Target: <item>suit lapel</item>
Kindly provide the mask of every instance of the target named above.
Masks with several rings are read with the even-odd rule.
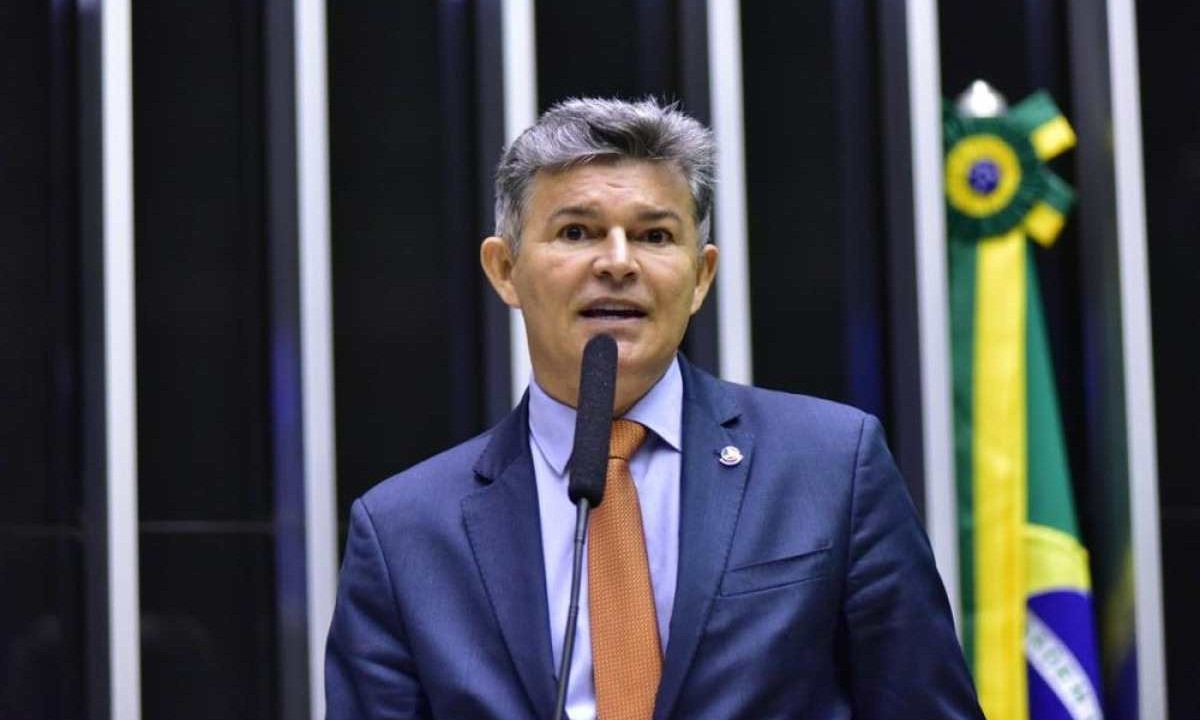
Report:
[[[554,673],[551,644],[547,622],[548,615],[538,503],[528,440],[527,399],[495,429],[491,441],[474,469],[486,485],[462,501],[464,524],[498,627],[537,717],[548,717],[554,701]]]
[[[654,717],[661,720],[670,716],[692,662],[723,573],[737,522],[749,467],[753,459],[753,436],[735,427],[739,411],[725,389],[713,378],[696,370],[681,358],[680,363],[684,381],[683,431],[683,456],[681,472],[681,509],[678,577],[669,637]],[[736,465],[726,466],[718,461],[721,449],[729,445],[739,448],[744,459]]]

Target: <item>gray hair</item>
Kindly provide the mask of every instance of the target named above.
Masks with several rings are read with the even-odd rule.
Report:
[[[495,179],[495,233],[506,241],[515,253],[519,251],[525,208],[533,179],[540,170],[561,170],[600,159],[631,159],[673,163],[682,173],[689,186],[700,247],[707,243],[710,234],[714,176],[714,143],[711,131],[679,110],[676,104],[664,105],[653,99],[631,102],[613,99],[577,98],[555,104],[516,139],[503,155]]]

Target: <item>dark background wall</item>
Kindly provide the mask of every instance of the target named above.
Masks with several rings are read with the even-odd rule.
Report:
[[[1194,567],[1200,548],[1200,491],[1193,452],[1200,444],[1200,423],[1195,416],[1200,403],[1200,347],[1194,329],[1200,294],[1200,102],[1190,79],[1200,70],[1200,61],[1190,49],[1200,35],[1200,8],[1193,4],[1171,5],[1142,1],[1138,5],[1138,31],[1147,214],[1159,480],[1169,707],[1173,718],[1200,716],[1200,655],[1195,651],[1200,638],[1194,611],[1200,604],[1200,575]]]
[[[144,708],[146,717],[299,718],[293,619],[295,507],[286,489],[295,469],[286,449],[296,427],[295,363],[282,362],[295,338],[281,291],[295,274],[286,199],[288,72],[278,64],[290,5],[279,0],[212,3],[133,2],[138,441]],[[387,476],[485,428],[508,404],[506,317],[477,270],[477,242],[491,230],[491,172],[502,146],[498,0],[441,0],[435,3],[327,3],[338,517],[344,523],[350,501]],[[105,571],[95,487],[88,475],[89,375],[97,372],[87,330],[99,271],[94,237],[85,232],[81,178],[90,125],[79,114],[88,70],[75,1],[6,4],[0,10],[0,371],[0,666],[0,717],[83,718],[103,712],[104,615],[94,579]],[[892,438],[920,435],[909,383],[912,325],[898,253],[910,241],[893,233],[898,196],[888,154],[907,129],[895,114],[895,2],[830,0],[816,3],[744,3],[741,15],[755,376],[758,384],[853,402],[884,417]],[[1200,108],[1187,81],[1200,67],[1187,50],[1200,29],[1197,10],[1140,3],[1139,13],[1170,705],[1173,717],[1192,717],[1197,708],[1200,582],[1189,561],[1200,546],[1200,499],[1187,453],[1198,441],[1197,346],[1188,332],[1197,299],[1197,198],[1200,194]],[[704,6],[683,0],[537,2],[538,107],[581,94],[667,97],[704,121],[711,117]],[[1073,106],[1068,4],[1006,0],[986,4],[940,3],[943,89],[950,96],[984,76],[1014,101],[1047,88],[1070,118],[1088,109]],[[1076,486],[1086,509],[1097,469],[1089,445],[1088,314],[1080,274],[1091,241],[1072,221],[1053,249],[1036,251]],[[684,342],[691,359],[715,369],[719,352],[712,297]],[[1085,511],[1084,534],[1099,543],[1113,529]],[[920,469],[907,444],[894,442],[903,465]],[[1070,153],[1053,167],[1074,182]]]
[[[481,362],[479,285],[473,270],[480,227],[476,214],[473,164],[475,141],[467,123],[473,107],[456,107],[452,114],[444,112],[449,97],[473,96],[474,29],[468,3],[449,4],[454,13],[440,15],[436,3],[329,4],[330,171],[339,521],[346,522],[351,501],[381,479],[483,429],[479,371]],[[452,181],[459,196],[450,200],[442,189]]]
[[[133,2],[134,173],[140,583],[142,616],[143,718],[274,717],[279,712],[278,683],[274,492],[271,439],[266,198],[264,4],[259,2],[193,3],[183,1]]]
[[[74,16],[43,3],[10,3],[0,6],[0,114],[0,379],[0,577],[5,585],[0,600],[0,717],[80,717],[85,706],[87,614],[85,608],[84,494],[81,479],[81,402],[80,257],[74,177],[77,160],[74,137],[75,73],[71,59],[75,44]]]

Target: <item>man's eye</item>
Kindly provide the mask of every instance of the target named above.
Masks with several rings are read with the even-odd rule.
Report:
[[[568,225],[560,231],[559,235],[563,238],[569,240],[576,241],[585,239],[587,236],[587,231],[585,227],[580,225]]]
[[[671,242],[672,236],[670,232],[662,229],[653,229],[648,231],[644,235],[645,241],[651,244],[665,244]]]

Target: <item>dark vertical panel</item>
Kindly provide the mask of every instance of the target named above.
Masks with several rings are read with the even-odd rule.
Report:
[[[461,217],[448,224],[443,214],[448,176],[443,159],[448,138],[440,83],[438,6],[433,3],[394,3],[375,5],[329,4],[330,141],[333,295],[339,519],[346,520],[350,502],[376,482],[451,445],[456,440],[454,415],[471,409],[454,407],[456,382],[474,383],[478,379],[455,377],[457,351],[469,344],[455,339],[455,334],[474,332],[456,322],[455,312],[462,300],[449,301],[449,293],[474,294],[474,276],[462,287],[450,287],[450,278],[468,278],[467,271],[451,268],[452,262],[478,262],[461,247],[477,247],[481,238],[451,235]],[[475,199],[468,193],[449,211],[471,212]]]
[[[683,109],[690,115],[706,125],[711,124],[711,103],[709,83],[710,62],[708,52],[707,2],[684,2],[676,2],[675,11],[677,30],[675,35],[676,43],[674,54],[678,69],[676,75],[679,96]],[[660,45],[657,52],[663,52]]]
[[[263,183],[261,7],[256,3],[204,6],[180,0],[172,2],[138,2],[133,6],[136,255],[140,511],[145,520],[266,520],[272,516],[266,412],[267,377]]]
[[[97,631],[88,628],[98,622],[98,603],[88,603],[83,563],[87,562],[105,569],[107,561],[85,554],[80,543],[84,528],[95,523],[97,509],[86,504],[82,490],[81,396],[80,389],[81,338],[80,313],[80,243],[77,128],[79,121],[75,3],[62,0],[50,4],[48,93],[50,116],[47,124],[50,140],[48,159],[50,178],[48,202],[50,261],[48,265],[55,298],[49,324],[52,334],[51,368],[54,404],[50,433],[50,472],[60,512],[71,528],[54,539],[52,556],[43,567],[53,569],[47,580],[58,608],[59,634],[64,661],[58,676],[61,718],[80,717],[96,714],[86,701],[88,682],[84,663],[85,653],[107,650],[107,643],[96,642]],[[1,571],[0,577],[12,577]]]
[[[886,321],[886,342],[889,365],[887,398],[890,412],[889,442],[915,502],[924,503],[924,470],[922,405],[922,385],[917,315],[914,198],[907,50],[906,4],[900,0],[885,0],[878,4],[878,36],[880,41],[879,92],[884,142],[882,148],[882,180],[886,245],[884,256],[887,268]]]
[[[1043,0],[1024,0],[1025,41],[1024,45],[1027,71],[1030,84],[1035,89],[1039,88],[1051,90],[1063,102],[1068,102],[1067,93],[1059,93],[1068,89],[1065,12],[1062,2],[1047,2]]]
[[[697,31],[703,29],[704,3],[681,3],[676,0],[617,0],[606,4],[583,0],[536,3],[536,19],[539,109],[543,110],[556,102],[572,97],[586,96],[634,98],[650,95],[669,100],[681,100],[684,108],[695,114],[684,91],[694,95],[697,108],[707,109],[707,88],[702,98],[696,91],[703,87],[695,63],[705,58],[685,58],[681,52],[681,40],[688,39],[692,51],[702,51],[706,40]],[[680,78],[687,78],[691,83],[685,89]]]
[[[537,83],[539,112],[558,101],[577,96],[609,96],[630,98],[650,92],[662,92],[664,88],[653,88],[640,80],[639,65],[640,57],[637,33],[640,6],[637,0],[618,0],[602,3],[585,0],[562,0],[536,3],[536,47],[538,72]],[[668,63],[671,54],[665,51],[662,55]]]
[[[307,590],[308,584],[305,514],[305,487],[301,377],[300,306],[296,116],[294,10],[293,0],[266,0],[264,7],[265,29],[265,112],[266,214],[269,314],[270,402],[274,477],[276,589],[278,610],[279,720],[305,720],[311,716]]]
[[[470,200],[477,194],[473,159],[477,156],[475,125],[473,118],[476,85],[474,73],[476,62],[471,4],[466,0],[443,0],[438,5],[438,60],[442,138],[441,147],[442,175],[440,207],[448,270],[444,285],[450,326],[455,330],[449,334],[450,377],[450,435],[455,440],[465,439],[478,432],[482,422],[483,397],[475,378],[480,377],[483,354],[480,311],[482,287],[479,282],[478,245],[481,239],[492,232],[490,215],[481,218],[472,210],[477,206]]]
[[[1087,249],[1079,254],[1081,366],[1078,371],[1083,390],[1085,460],[1082,471],[1088,490],[1080,496],[1080,510],[1085,526],[1099,529],[1085,538],[1091,554],[1093,591],[1105,630],[1099,635],[1109,716],[1119,719],[1136,717],[1137,689],[1134,671],[1136,639],[1131,535],[1121,332],[1116,206],[1116,182],[1113,153],[1109,51],[1105,7],[1074,3],[1066,5],[1070,42],[1072,121],[1078,136],[1078,145],[1073,153],[1078,201],[1073,220]]]
[[[843,350],[847,366],[845,396],[849,402],[879,417],[886,425],[889,421],[884,392],[887,366],[884,351],[884,304],[886,276],[880,257],[883,247],[882,218],[879,188],[881,176],[878,95],[875,73],[878,64],[875,20],[871,4],[865,0],[842,0],[833,4],[834,65],[833,86],[837,130],[835,139],[838,203],[838,238],[844,249],[842,268],[843,273],[845,318]]]
[[[683,100],[680,79],[686,64],[680,53],[682,22],[692,23],[693,40],[697,14],[704,14],[704,3],[690,3],[693,7],[685,11],[677,0],[617,0],[606,4],[583,0],[536,3],[536,19],[539,109],[544,110],[552,104],[571,97],[588,96],[634,98],[650,95],[669,100]]]
[[[475,115],[477,126],[478,153],[475,159],[477,211],[483,233],[490,236],[494,230],[494,172],[505,145],[503,59],[502,55],[501,0],[476,0],[474,34],[476,93]],[[493,291],[485,276],[480,271],[478,284],[482,297],[482,363],[484,423],[490,425],[496,423],[512,409],[509,309]]]
[[[958,96],[974,79],[983,79],[998,89],[1013,103],[1033,90],[1028,70],[1029,55],[1026,51],[1026,0],[999,0],[987,3],[938,3],[940,34],[941,66],[943,93],[950,97]]]
[[[899,97],[897,106],[880,105],[882,88],[879,75],[893,58],[877,49],[882,40],[874,3],[850,2],[779,5],[748,3],[742,7],[746,120],[746,158],[751,267],[755,380],[758,384],[850,402],[891,421],[886,392],[889,354],[885,352],[889,321],[885,301],[896,266],[883,263],[886,241],[901,245],[912,230],[896,236],[885,222],[883,192],[887,156],[881,156],[881,129],[885,113],[898,111],[907,117],[907,97]],[[888,425],[893,437],[906,430],[907,412]],[[888,136],[901,139],[905,159],[908,147],[888,115]],[[919,483],[920,477],[905,466],[910,482]],[[902,463],[909,458],[898,448]]]
[[[55,487],[56,503],[61,509],[78,509],[82,502],[81,474],[79,361],[80,355],[80,253],[77,125],[79,121],[76,24],[75,9],[72,2],[61,0],[50,5],[49,31],[49,77],[45,90],[49,103],[47,162],[50,180],[45,208],[49,216],[48,250],[49,260],[47,265],[53,297],[48,331],[51,338],[51,352],[48,358],[53,391],[52,418],[48,435],[51,449],[49,470]],[[62,517],[76,524],[83,518],[72,512]]]
[[[83,554],[85,571],[86,643],[86,715],[92,720],[108,720],[111,716],[109,602],[108,578],[106,436],[104,346],[103,245],[101,114],[101,55],[99,7],[85,4],[63,11],[75,13],[78,46],[75,65],[78,84],[78,121],[77,128],[80,261],[80,328],[81,332],[80,413],[81,477],[83,481]]]
[[[74,8],[63,2],[5,4],[0,10],[0,65],[14,70],[0,77],[0,151],[4,169],[0,176],[0,232],[5,253],[0,268],[0,335],[4,340],[0,365],[0,525],[0,576],[6,583],[0,616],[0,717],[83,718],[86,705],[86,660],[93,638],[87,636],[85,578],[80,540],[86,517],[81,480],[82,441],[79,420],[82,404],[79,386],[81,340],[77,179],[75,28]]]
[[[0,114],[0,143],[5,171],[0,177],[0,210],[5,252],[0,268],[0,321],[6,348],[0,355],[0,371],[5,380],[4,409],[0,416],[0,475],[21,481],[0,483],[0,522],[45,524],[73,520],[79,504],[78,477],[70,465],[73,430],[69,424],[74,412],[73,380],[75,307],[73,256],[77,245],[69,227],[63,228],[53,213],[62,204],[61,170],[53,165],[56,153],[61,152],[61,133],[55,133],[54,114],[67,108],[57,107],[51,40],[51,16],[46,9],[7,7],[0,11],[0,54],[7,67],[20,67],[24,71],[5,73],[0,81],[0,97],[5,99],[6,111]],[[52,452],[62,442],[68,453]]]
[[[133,3],[136,330],[138,355],[139,491],[144,718],[211,717],[275,718],[279,707],[270,390],[268,250],[266,231],[264,108],[264,9],[260,1],[201,5],[177,0]]]
[[[1200,573],[1195,572],[1195,559],[1200,548],[1200,483],[1196,482],[1194,450],[1200,443],[1200,426],[1195,417],[1200,401],[1200,348],[1190,330],[1196,308],[1200,306],[1200,247],[1196,244],[1200,222],[1200,170],[1200,99],[1192,89],[1200,61],[1190,49],[1200,32],[1200,8],[1193,4],[1170,5],[1139,1],[1137,9],[1145,167],[1157,440],[1162,526],[1164,613],[1168,700],[1172,718],[1200,715],[1200,658],[1194,650],[1200,642],[1200,625],[1194,611],[1200,604]]]
[[[677,34],[678,85],[681,104],[684,111],[706,125],[711,125],[711,103],[709,81],[707,2],[685,2],[676,2]],[[691,320],[682,344],[683,350],[692,362],[712,373],[718,373],[720,361],[716,311],[719,293],[717,283],[713,283],[704,304]]]
[[[0,620],[0,718],[72,719],[85,717],[82,658],[84,650],[80,625],[83,612],[81,549],[78,537],[58,532],[29,530],[20,532],[0,527],[0,574],[6,585],[3,616]]]
[[[832,3],[765,4],[748,2],[742,7],[746,156],[754,376],[757,384],[838,399],[847,398],[844,331],[845,314],[843,260],[845,252],[838,225],[838,166],[834,152],[837,135],[833,88],[834,60]],[[804,80],[780,85],[780,78]]]
[[[677,26],[674,3],[670,0],[636,0],[633,5],[633,23],[626,29],[632,36],[634,46],[636,95],[661,94],[674,94],[679,85],[677,76],[681,63],[677,61],[678,49]],[[590,3],[594,5],[608,9],[609,5],[601,3]]]
[[[141,577],[154,583],[149,593],[143,592],[144,612],[142,621],[143,717],[176,720],[223,718],[257,718],[265,720],[278,717],[274,669],[275,613],[272,606],[273,544],[270,535],[219,531],[182,533],[168,528],[142,534]]]

